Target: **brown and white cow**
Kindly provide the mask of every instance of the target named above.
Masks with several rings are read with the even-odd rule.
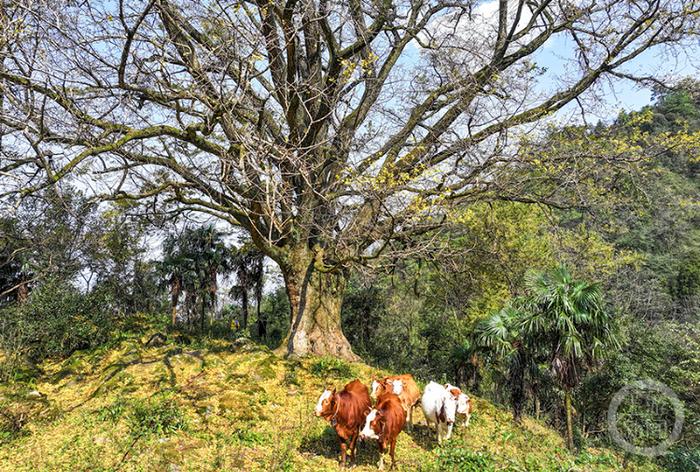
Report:
[[[413,409],[417,404],[422,396],[419,388],[411,374],[403,374],[386,377],[380,380],[373,380],[372,385],[372,397],[377,398],[381,397],[384,392],[392,392],[397,395],[401,401],[402,405],[407,417],[409,428],[412,428],[413,422]]]
[[[473,406],[471,398],[466,394],[461,391],[461,389],[450,384],[446,384],[444,387],[454,395],[456,395],[457,401],[457,415],[465,417],[464,423],[463,423],[465,427],[469,425],[471,414],[473,411]]]
[[[382,470],[384,466],[384,455],[388,448],[391,459],[391,469],[395,468],[395,453],[397,437],[405,425],[406,419],[406,414],[399,396],[390,392],[385,392],[378,397],[376,406],[367,415],[364,427],[361,431],[360,436],[361,439],[377,439],[380,453],[380,459],[377,465]]]
[[[342,466],[346,465],[347,450],[350,449],[351,461],[355,462],[357,441],[360,431],[364,425],[367,415],[371,408],[371,402],[367,386],[356,379],[347,384],[342,391],[336,393],[336,389],[325,389],[319,399],[315,408],[315,415],[323,418],[330,422],[337,434],[340,442],[341,455],[340,462]]]

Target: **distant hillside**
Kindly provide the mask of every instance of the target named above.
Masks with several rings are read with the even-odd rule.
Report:
[[[144,346],[149,337],[133,336],[92,351],[75,353],[65,361],[43,364],[44,374],[33,384],[0,385],[0,471],[110,470],[133,471],[245,470],[250,471],[290,470],[308,471],[337,470],[337,442],[332,430],[312,413],[315,402],[327,379],[340,387],[353,376],[367,382],[377,370],[362,364],[346,364],[327,358],[292,361],[280,359],[264,348],[252,344],[217,341],[184,345],[168,341],[156,347]],[[401,432],[397,454],[400,470],[459,470],[463,471],[520,470],[623,470],[622,459],[607,450],[586,450],[575,456],[568,453],[559,434],[528,418],[522,427],[514,427],[509,413],[483,400],[475,399],[475,411],[470,428],[457,430],[456,438],[440,449],[436,445],[434,435],[425,428],[421,411],[416,416],[419,424],[412,433]],[[376,470],[377,450],[374,444],[360,443],[357,471]],[[652,465],[627,465],[624,470],[656,470]]]

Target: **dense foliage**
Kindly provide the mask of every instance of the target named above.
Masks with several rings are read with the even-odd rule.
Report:
[[[48,357],[65,356],[76,350],[96,346],[108,339],[126,318],[137,312],[155,313],[163,308],[156,267],[146,259],[145,225],[130,219],[122,208],[115,206],[106,208],[89,201],[73,188],[53,188],[39,194],[26,198],[13,214],[5,214],[0,217],[0,302],[0,349],[6,358],[1,373],[5,376],[35,371],[36,363]]]
[[[546,354],[548,362],[525,358],[518,348],[522,339],[510,322],[520,314],[509,306],[529,292],[527,272],[542,273],[565,263],[577,279],[597,283],[604,299],[603,312],[614,316],[619,348],[606,349],[607,358],[589,364],[573,392],[574,432],[577,442],[606,440],[606,411],[615,392],[633,380],[651,378],[667,384],[686,405],[686,423],[677,457],[685,457],[700,439],[698,342],[700,303],[698,259],[700,236],[700,183],[697,172],[700,161],[700,95],[695,81],[686,80],[674,91],[658,90],[656,103],[637,112],[621,114],[613,123],[553,129],[540,141],[531,141],[532,160],[542,165],[515,176],[539,185],[538,174],[554,175],[538,191],[548,195],[553,205],[546,207],[509,201],[469,206],[454,215],[451,230],[441,237],[434,257],[397,260],[378,275],[355,278],[344,305],[343,321],[354,348],[371,361],[397,370],[417,372],[425,378],[450,377],[495,400],[542,417],[565,432],[564,388],[547,364],[557,357],[556,343]],[[592,163],[600,169],[574,194],[566,184],[577,169],[557,166],[558,154],[576,154],[583,167]],[[504,337],[501,351],[484,346],[474,334],[481,321],[488,318]],[[652,414],[637,407],[637,431],[651,431]],[[587,349],[596,349],[596,340],[565,337]],[[512,392],[513,381],[524,376],[527,380],[519,392]],[[610,160],[610,156],[624,157],[623,162]]]
[[[696,81],[684,81],[676,91],[658,91],[656,103],[637,112],[620,114],[612,123],[551,129],[524,144],[529,164],[508,177],[528,184],[533,194],[546,195],[549,206],[505,199],[456,207],[445,229],[422,236],[430,239],[432,251],[411,257],[399,257],[352,274],[342,306],[343,328],[355,352],[374,365],[410,373],[423,380],[452,381],[511,409],[517,421],[528,414],[547,421],[578,445],[608,443],[606,417],[612,395],[635,380],[648,378],[667,384],[686,405],[683,437],[663,463],[674,471],[698,462],[700,435],[700,258],[700,95]],[[120,331],[121,322],[138,313],[152,313],[160,322],[170,300],[171,324],[190,329],[190,336],[250,337],[273,348],[283,343],[291,322],[288,292],[270,275],[270,263],[247,241],[235,248],[214,225],[175,227],[130,218],[128,205],[96,206],[72,189],[51,189],[25,200],[15,213],[0,217],[0,340],[4,378],[20,379],[37,374],[37,362],[101,344]],[[665,407],[637,402],[622,405],[620,428],[643,444],[664,439],[658,413]],[[490,456],[458,449],[439,452],[439,464],[466,464],[470,467],[490,468]],[[344,364],[323,357],[312,365],[312,372],[329,377],[350,375]],[[586,167],[586,177],[573,193],[567,185],[576,169],[557,165],[560,154]],[[181,428],[177,415],[167,408],[161,410],[168,423]],[[285,381],[295,386],[296,372]],[[162,245],[150,237],[163,234]],[[134,409],[134,419],[147,411]]]

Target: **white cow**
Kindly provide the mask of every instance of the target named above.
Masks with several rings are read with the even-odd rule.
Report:
[[[455,395],[443,385],[431,381],[426,387],[421,400],[423,412],[429,427],[434,423],[436,428],[438,443],[442,444],[443,439],[449,440],[451,436],[453,426],[456,420],[458,404],[458,395]]]
[[[457,414],[465,416],[464,426],[469,426],[470,419],[473,408],[472,405],[471,400],[468,395],[462,392],[459,388],[454,386],[450,384],[446,384],[445,387],[448,391],[454,392],[455,390],[459,390],[460,392],[457,398]]]

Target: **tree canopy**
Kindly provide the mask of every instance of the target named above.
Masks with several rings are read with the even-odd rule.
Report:
[[[393,251],[417,251],[413,237],[443,225],[450,205],[480,200],[548,201],[547,195],[532,190],[525,182],[504,178],[513,168],[531,164],[520,156],[517,144],[533,124],[565,107],[602,79],[636,79],[625,66],[651,48],[677,46],[698,30],[700,4],[693,0],[534,2],[500,0],[494,13],[485,11],[481,2],[424,1],[276,2],[123,1],[111,2],[14,2],[2,12],[0,83],[3,158],[0,171],[6,177],[1,195],[26,195],[73,175],[102,199],[151,201],[144,211],[177,214],[192,210],[212,215],[248,232],[259,249],[278,263],[284,275],[292,308],[289,353],[330,353],[349,358],[355,357],[340,329],[340,307],[349,267]],[[559,40],[574,45],[565,81],[547,76],[536,60],[537,51]]]

